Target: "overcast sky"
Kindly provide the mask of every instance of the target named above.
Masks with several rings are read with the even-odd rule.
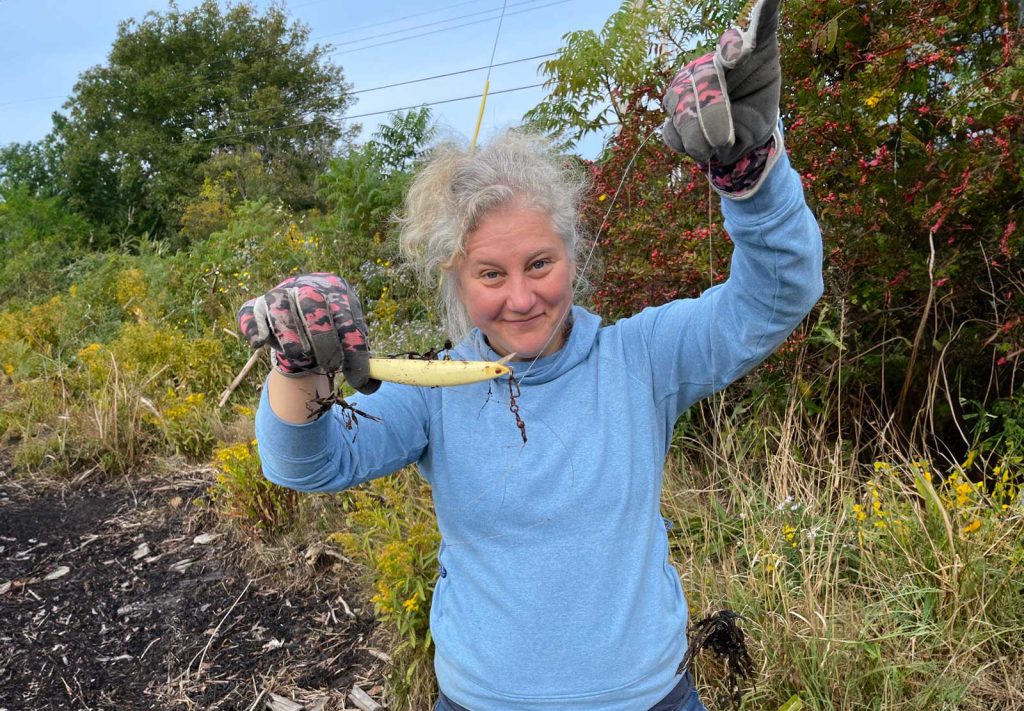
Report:
[[[376,87],[489,65],[504,1],[505,10],[493,62],[499,64],[556,51],[562,46],[562,35],[580,29],[599,29],[620,4],[620,0],[398,0],[350,2],[346,0],[295,0],[283,4],[291,17],[310,26],[312,42],[333,45],[332,59],[342,67],[359,99],[349,111],[352,116],[481,94],[487,70],[372,91]],[[142,19],[148,11],[166,12],[168,3],[145,0],[0,0],[0,144],[41,140],[51,129],[51,113],[60,109],[81,72],[105,61],[120,21],[130,18]],[[542,58],[492,68],[489,97],[481,131],[481,141],[500,128],[519,123],[523,114],[543,98],[542,88],[496,93],[542,82],[538,67]],[[479,108],[479,98],[433,105],[434,115],[447,130],[471,137]],[[387,116],[383,114],[354,119],[364,125],[363,139]],[[593,158],[600,148],[600,138],[581,143],[580,152]],[[198,5],[198,0],[179,0],[178,7],[184,11]],[[256,6],[267,7],[267,0],[257,0]]]

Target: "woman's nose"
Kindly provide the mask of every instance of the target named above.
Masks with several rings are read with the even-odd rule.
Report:
[[[520,277],[518,278],[513,278],[509,281],[506,299],[506,306],[512,311],[519,313],[527,313],[531,311],[536,301],[536,295],[532,286],[527,279]]]

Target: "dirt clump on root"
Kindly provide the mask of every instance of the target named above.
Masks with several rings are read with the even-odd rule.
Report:
[[[376,696],[381,693],[385,656],[372,648],[373,617],[369,606],[363,603],[352,572],[342,559],[304,556],[300,550],[264,571],[242,561],[247,542],[224,530],[192,503],[204,497],[210,477],[201,470],[171,479],[132,480],[131,485],[89,484],[32,492],[0,468],[0,696],[0,711],[56,709],[264,709],[284,699],[297,701],[293,708],[354,709],[346,700],[354,684]]]

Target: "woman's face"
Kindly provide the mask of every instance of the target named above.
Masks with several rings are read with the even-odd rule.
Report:
[[[563,317],[572,304],[574,264],[561,237],[554,229],[548,216],[541,211],[510,206],[489,212],[466,238],[466,254],[460,261],[457,271],[459,296],[473,322],[486,336],[493,350],[500,355],[515,353],[517,361],[555,353],[564,343]]]

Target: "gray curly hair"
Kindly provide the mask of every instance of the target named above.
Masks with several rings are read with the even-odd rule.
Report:
[[[466,238],[489,212],[511,205],[542,211],[550,217],[554,229],[562,237],[579,273],[580,261],[577,256],[585,240],[580,237],[579,207],[589,183],[583,168],[557,152],[548,138],[520,129],[513,129],[505,132],[479,150],[447,142],[437,147],[415,177],[406,195],[404,214],[400,218],[400,248],[405,258],[427,284],[438,284],[438,306],[443,323],[453,340],[461,339],[472,327],[467,311],[458,296],[457,269],[460,258],[464,256]]]

